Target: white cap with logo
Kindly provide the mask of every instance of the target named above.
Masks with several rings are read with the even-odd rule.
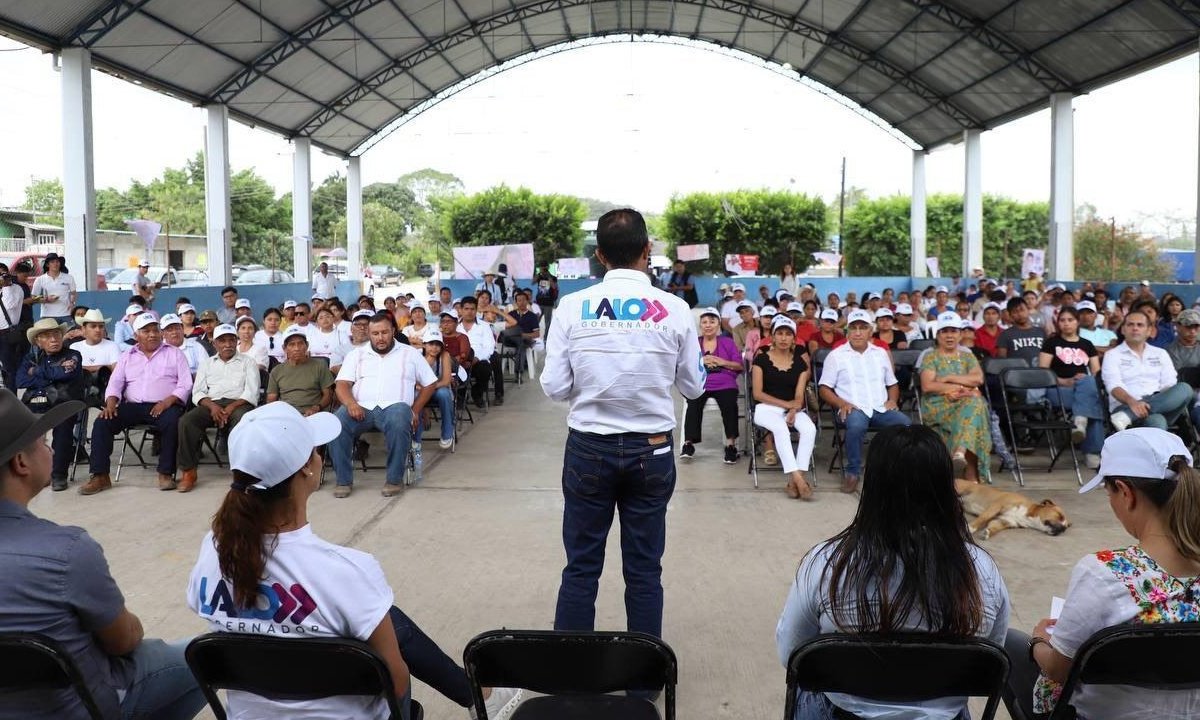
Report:
[[[913,314],[913,310],[912,306],[908,303],[898,303],[896,309],[896,314],[907,315]]]
[[[859,322],[869,325],[873,322],[870,314],[868,311],[860,309],[855,309],[850,312],[847,319],[847,326]]]
[[[236,329],[232,325],[226,324],[222,324],[215,327],[213,331],[213,336],[214,340],[226,335],[237,335]]]
[[[126,309],[124,314],[127,317],[131,315],[138,315],[142,313],[146,312],[144,307],[140,305],[134,304],[130,304]]]
[[[719,319],[721,316],[719,311],[714,307],[702,307],[699,313],[699,317],[709,316],[713,316]]]
[[[831,321],[836,322],[839,318],[838,311],[831,308],[825,308],[820,315],[820,320],[825,321]]]
[[[1085,493],[1097,487],[1108,477],[1127,477],[1160,480],[1173,480],[1176,474],[1169,467],[1172,456],[1183,456],[1191,466],[1193,459],[1185,444],[1177,435],[1157,428],[1140,427],[1124,430],[1108,437],[1104,443],[1101,453],[1101,464],[1097,475],[1079,489],[1079,493]]]
[[[796,329],[796,323],[790,318],[785,315],[777,314],[772,321],[772,333],[782,327],[790,328],[794,333]]]
[[[308,342],[308,335],[305,329],[298,325],[290,325],[283,333],[283,343],[286,345],[289,340],[294,337],[303,337],[306,343]]]
[[[182,320],[178,315],[169,313],[163,315],[159,321],[160,328],[165,328],[175,324],[182,325]]]
[[[443,334],[438,330],[432,327],[428,327],[424,332],[420,340],[424,343],[436,342],[444,344]]]
[[[243,308],[250,309],[251,305],[250,300],[246,298],[238,298],[235,303],[235,309],[239,308]]]
[[[945,311],[937,316],[936,325],[938,332],[945,329],[952,329],[961,330],[963,326],[963,319],[958,314],[953,311]]]
[[[230,467],[256,478],[258,482],[243,488],[234,483],[234,489],[267,490],[291,478],[310,461],[314,448],[329,443],[341,433],[341,423],[333,414],[321,411],[305,418],[289,403],[275,402],[264,405],[245,414],[231,433],[228,444]]]

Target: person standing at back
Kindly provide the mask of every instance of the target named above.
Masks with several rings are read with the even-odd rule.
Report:
[[[665,514],[675,483],[673,436],[676,424],[672,385],[687,399],[697,399],[705,390],[706,377],[694,321],[686,301],[652,287],[647,273],[650,246],[644,218],[632,209],[608,211],[598,220],[596,257],[608,270],[601,283],[561,298],[550,332],[541,384],[548,398],[570,403],[562,482],[564,498],[563,540],[567,558],[559,590],[554,630],[585,631],[594,629],[595,605],[607,539],[615,508],[619,513],[628,629],[661,637],[663,602],[661,560],[665,547]]]

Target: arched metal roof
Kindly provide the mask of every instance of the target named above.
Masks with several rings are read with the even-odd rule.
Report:
[[[854,101],[926,149],[957,140],[964,129],[986,129],[1045,107],[1051,92],[1082,93],[1197,50],[1200,33],[1200,3],[1192,0],[36,0],[0,0],[0,32],[48,50],[89,47],[95,67],[199,104],[225,103],[235,118],[291,137],[307,136],[318,146],[339,154],[353,154],[393,121],[475,74],[524,55],[582,38],[618,34],[680,36],[731,48],[784,65]]]

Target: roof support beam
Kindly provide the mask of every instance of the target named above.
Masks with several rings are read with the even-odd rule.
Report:
[[[311,248],[314,244],[312,236],[312,205],[311,160],[311,142],[308,138],[298,137],[293,140],[293,176],[292,221],[293,255],[294,260],[293,275],[299,282],[306,282],[311,275]]]
[[[912,154],[912,184],[910,214],[910,277],[926,277],[928,272],[925,260],[927,251],[926,169],[925,171],[927,153],[923,150],[914,150]]]
[[[347,160],[347,192],[346,201],[347,223],[347,269],[346,278],[357,281],[361,277],[363,242],[363,210],[362,189],[361,156],[350,156]]]
[[[779,38],[771,50],[764,59],[769,62],[773,62],[775,56],[790,34],[786,32],[782,32]],[[789,24],[794,24],[799,22],[802,15],[811,0],[803,0],[800,6],[795,13],[791,16]]]
[[[218,286],[228,285],[232,280],[230,274],[231,262],[231,219],[228,109],[223,105],[210,105],[205,108],[207,117],[205,140],[205,195],[208,271],[211,284]]]
[[[137,12],[152,0],[111,0],[92,13],[87,19],[80,23],[67,39],[66,45],[78,43],[86,47],[90,47],[99,41],[122,22]]]
[[[846,17],[839,27],[829,33],[829,38],[840,39],[842,34],[867,8],[871,4],[871,0],[860,0],[860,4],[850,13]],[[821,47],[805,65],[799,72],[803,75],[808,76],[811,69],[817,65],[827,52],[831,49],[831,45],[824,43]]]
[[[981,131],[977,129],[968,129],[963,132],[965,152],[963,211],[962,266],[961,278],[971,278],[973,268],[983,268],[983,235],[981,160]]]
[[[64,234],[66,266],[73,269],[80,290],[94,289],[96,273],[96,247],[95,240],[96,214],[92,133],[91,73],[91,52],[84,48],[67,48],[62,51],[61,83],[62,105]]]
[[[1065,92],[1050,95],[1051,117],[1051,180],[1049,246],[1050,263],[1048,277],[1061,281],[1074,280],[1073,237],[1074,209],[1073,200],[1073,120],[1072,93]]]

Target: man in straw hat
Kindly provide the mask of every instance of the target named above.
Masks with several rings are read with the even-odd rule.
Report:
[[[17,430],[0,434],[0,545],[6,549],[0,556],[0,632],[33,632],[46,634],[62,645],[80,671],[80,675],[105,718],[130,717],[193,718],[206,703],[183,658],[187,640],[172,644],[145,638],[141,621],[126,608],[124,599],[111,574],[101,546],[81,528],[59,525],[32,515],[27,506],[50,482],[51,457],[43,438],[48,429],[69,423],[85,407],[81,402],[67,401],[38,416],[24,407],[10,391],[0,389],[0,427]],[[88,716],[76,693],[72,689],[5,693],[0,716],[18,718],[72,718]]]
[[[43,317],[27,331],[27,339],[35,348],[24,357],[16,376],[17,387],[26,390],[22,401],[35,413],[44,413],[67,400],[79,400],[83,398],[85,377],[81,354],[64,346],[63,337],[70,324]],[[72,431],[74,418],[69,418],[54,426],[52,435],[53,463],[51,474],[53,491],[62,491],[68,487],[67,477],[73,449]]]

